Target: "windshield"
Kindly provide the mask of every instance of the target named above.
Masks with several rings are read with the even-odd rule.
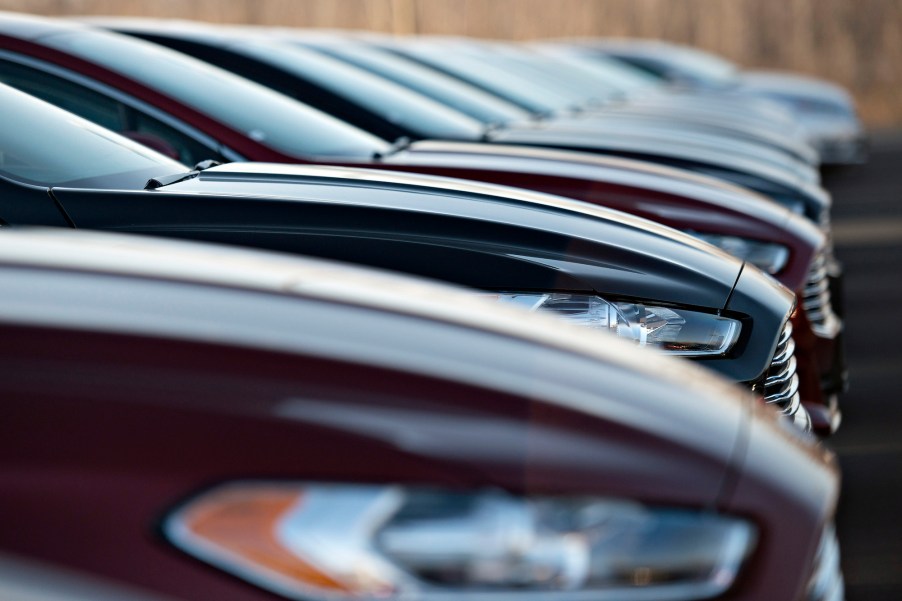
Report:
[[[269,89],[181,54],[150,43],[120,35],[96,30],[80,30],[51,35],[42,39],[43,43],[121,73],[163,93],[282,153],[299,158],[316,157],[349,157],[370,158],[375,153],[386,153],[390,147],[385,141]]]
[[[0,121],[0,174],[15,181],[44,186],[89,186],[103,179],[111,186],[141,189],[150,177],[190,171],[188,167],[76,116],[0,83],[0,101],[3,107],[3,117]]]
[[[679,48],[672,52],[667,52],[664,56],[664,60],[694,79],[713,84],[734,84],[738,76],[736,66],[716,56],[698,50],[687,48]]]
[[[493,123],[504,123],[528,120],[531,114],[520,107],[469,84],[401,56],[389,53],[381,49],[343,40],[341,43],[310,43],[301,39],[298,44],[311,46],[316,50],[330,55],[397,83],[453,108],[478,120],[484,124]]]
[[[592,103],[607,102],[620,92],[608,83],[577,68],[522,46],[502,43],[497,44],[467,44],[467,51],[513,73],[517,74],[534,85],[551,87],[560,95],[566,94],[572,106],[582,106]]]
[[[235,46],[239,51],[278,67],[335,94],[400,127],[415,137],[475,140],[481,136],[483,128],[481,123],[457,111],[383,78],[341,61],[311,50],[287,44],[254,41],[240,43]]]
[[[404,43],[386,48],[408,57],[470,83],[517,105],[535,114],[548,114],[568,110],[572,104],[572,99],[548,89],[537,86],[532,82],[484,60],[461,52],[459,45],[437,41]]]
[[[617,44],[600,46],[601,52],[631,64],[663,79],[678,78],[706,85],[719,86],[728,86],[737,82],[738,71],[735,65],[712,54],[690,48],[667,44],[654,43],[647,45],[639,44],[635,49],[628,44],[624,46]]]
[[[539,51],[547,53],[560,61],[589,73],[602,80],[622,93],[628,94],[661,88],[661,80],[650,75],[625,63],[597,54],[589,54],[581,52],[577,49],[561,48],[553,46],[540,46]]]

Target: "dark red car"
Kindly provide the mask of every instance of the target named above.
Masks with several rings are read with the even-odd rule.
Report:
[[[264,601],[279,596],[303,600],[386,599],[586,599],[587,595],[625,599],[835,600],[843,589],[830,525],[839,486],[833,457],[741,391],[696,367],[629,347],[616,339],[482,301],[455,289],[333,264],[234,249],[82,232],[0,232],[0,403],[0,550],[182,601]]]

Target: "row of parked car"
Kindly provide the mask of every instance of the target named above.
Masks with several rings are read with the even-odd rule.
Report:
[[[792,75],[746,72],[695,50],[648,42],[587,40],[516,44],[459,39],[215,26],[185,22],[109,19],[87,23],[0,12],[0,354],[0,391],[6,415],[0,426],[0,589],[51,599],[110,598],[261,601],[277,596],[310,601],[352,599],[759,600],[838,601],[844,591],[832,521],[840,488],[835,460],[822,441],[841,425],[840,397],[846,386],[842,339],[842,267],[832,254],[829,193],[820,186],[820,166],[864,161],[864,138],[850,97],[833,85]]]

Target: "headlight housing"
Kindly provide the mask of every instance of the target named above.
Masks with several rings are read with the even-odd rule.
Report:
[[[787,264],[790,252],[787,247],[779,244],[763,242],[735,236],[686,231],[691,235],[711,244],[740,259],[747,261],[767,273],[773,275],[779,273]]]
[[[560,293],[498,293],[489,296],[499,302],[519,306],[529,310],[541,310],[550,312],[575,324],[608,331],[619,336],[633,341],[639,345],[653,347],[673,355],[684,356],[718,356],[727,353],[737,340],[741,329],[740,321],[715,315],[684,309],[625,302],[609,302],[595,295]]]
[[[632,502],[599,498],[516,497],[499,491],[455,492],[429,488],[343,484],[237,482],[211,490],[168,517],[163,527],[170,541],[185,552],[278,594],[307,601],[387,598],[432,601],[459,599],[536,599],[562,601],[592,599],[646,600],[663,599],[674,601],[711,598],[730,588],[755,541],[755,527],[742,520],[703,511],[648,507]]]

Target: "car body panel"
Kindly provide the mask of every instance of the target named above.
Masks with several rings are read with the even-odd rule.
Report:
[[[748,563],[753,569],[724,599],[748,601],[766,593],[782,599],[802,585],[812,562],[810,543],[829,520],[837,489],[831,456],[781,429],[770,410],[756,410],[748,396],[697,368],[644,353],[612,339],[474,299],[460,291],[350,267],[226,248],[78,232],[17,232],[0,230],[0,271],[7,286],[1,306],[0,388],[6,419],[0,422],[0,507],[7,518],[0,530],[2,549],[186,601],[214,598],[261,601],[272,595],[192,560],[166,543],[156,528],[164,514],[184,499],[222,481],[257,479],[431,485],[457,490],[503,489],[515,494],[594,495],[629,498],[652,504],[733,512],[756,523],[765,538]],[[779,464],[777,474],[762,469],[767,460]]]
[[[586,279],[593,270],[597,273],[601,266],[589,267],[584,256],[578,262],[571,261],[565,265],[555,262],[566,258],[566,253],[574,251],[574,256],[580,256],[580,252],[575,252],[575,249],[557,246],[554,251],[558,256],[544,257],[542,263],[526,261],[515,258],[505,257],[497,252],[492,260],[507,264],[518,260],[520,269],[530,272],[530,280],[539,273],[547,274],[540,281],[546,286],[553,275],[563,276],[564,285],[575,286],[572,276],[586,285]],[[611,292],[625,296],[629,295],[628,288],[634,286],[632,296],[636,298],[647,298],[646,294],[655,289],[659,289],[664,280],[643,279],[638,275],[618,268],[613,274],[614,279],[617,283]],[[118,213],[116,218],[120,221],[110,221],[110,217],[97,214],[93,215],[86,214],[83,205],[80,211],[75,208],[72,196],[76,193],[68,193],[60,189],[57,196],[70,213],[73,221],[77,223],[81,220],[98,218],[102,221],[107,220],[108,227],[127,227],[133,218],[123,213]],[[447,246],[431,245],[430,250],[446,258],[439,263],[453,281],[460,282],[460,278],[467,275],[465,264],[460,260],[462,256],[459,249],[452,249]],[[369,260],[378,260],[389,262],[396,258],[412,268],[420,270],[428,268],[424,260],[417,261],[416,257],[410,257],[404,250],[404,246],[394,243],[390,254],[380,256],[369,252],[364,253]],[[688,282],[675,282],[678,291],[670,302],[682,302],[678,299],[688,300],[692,298],[700,299],[699,292],[699,274],[695,272]],[[297,244],[301,238],[291,236],[285,233],[276,236],[271,233],[264,235],[258,230],[253,236],[257,244],[265,239],[267,244],[276,244],[280,245]],[[757,355],[750,365],[744,367],[740,370],[745,379],[752,380],[756,378],[763,372],[769,357]],[[221,240],[226,239],[235,241],[241,238],[240,228],[235,229],[234,224],[229,232],[221,231],[214,234],[213,229],[207,228],[203,233],[205,240]],[[697,306],[703,306],[715,310],[722,308],[722,300],[725,296],[722,289],[720,289]],[[249,136],[243,135],[245,147],[239,150],[243,152],[245,148],[249,149],[254,146],[265,148],[267,147]],[[434,224],[442,220],[446,223],[452,221],[450,217],[429,216],[419,215],[418,219],[427,220]],[[110,72],[104,76],[105,83],[115,86],[120,75]],[[178,228],[171,227],[171,222],[178,215],[174,212],[169,214],[170,224],[165,229],[175,235]],[[775,330],[772,335],[765,336],[775,345],[780,330]],[[373,238],[369,238],[367,244],[380,244],[389,245],[389,241],[383,240],[378,242]],[[469,285],[475,285],[481,287],[487,287],[488,283],[480,279],[479,283],[469,281]],[[180,116],[197,113],[197,109],[184,108],[188,109],[182,112]],[[195,223],[191,235],[198,236],[202,233]],[[652,255],[648,255],[642,259],[643,262],[656,261],[660,263],[660,259],[652,259]],[[334,250],[338,248],[337,238],[332,237],[331,246]],[[151,214],[144,212],[144,217],[153,223],[154,219]],[[728,288],[732,286],[733,280],[719,284]],[[180,235],[189,235],[187,228],[180,228]],[[509,282],[501,282],[502,285],[512,283],[516,279],[512,273]],[[114,35],[101,32],[93,32],[102,37]],[[128,44],[136,44],[141,48],[145,47],[138,42],[129,40]],[[147,51],[150,52],[164,52],[163,48]],[[101,202],[99,195],[90,202]],[[140,197],[134,197],[139,199],[141,204],[148,201]],[[156,227],[152,223],[141,227]],[[278,210],[283,211],[287,209],[281,205]],[[67,194],[71,196],[65,200],[62,196]],[[589,283],[593,288],[597,290],[596,284]],[[213,131],[207,130],[208,135],[213,135]],[[555,242],[552,246],[562,244],[562,242]],[[234,130],[230,130],[234,135],[239,134]],[[200,125],[194,123],[199,127],[204,126],[202,121]],[[177,60],[168,56],[167,60]],[[210,220],[210,215],[202,219]],[[72,39],[65,43],[71,45]],[[716,296],[718,302],[713,302]],[[111,211],[108,207],[103,210]],[[734,376],[739,372],[733,371]],[[228,204],[235,204],[232,200]],[[234,214],[232,219],[238,218]],[[211,237],[215,235],[223,238]],[[178,209],[173,207],[173,212]],[[280,160],[286,160],[284,156]],[[597,261],[597,258],[589,261]],[[491,272],[487,268],[486,273]],[[506,273],[503,269],[500,273]],[[422,273],[421,270],[414,273]]]
[[[763,551],[749,565],[762,568],[779,565],[792,566],[792,570],[807,572],[805,562],[815,559],[820,539],[825,533],[792,542],[806,549],[801,557],[784,555],[780,552],[790,542],[787,536],[790,528],[809,522],[816,515],[828,519],[835,512],[838,489],[838,465],[824,448],[807,448],[802,455],[796,453],[798,446],[785,436],[785,427],[776,420],[757,420],[748,433],[748,443],[743,476],[737,479],[727,504],[731,512],[752,515],[760,512],[773,503],[777,503],[782,509],[761,533],[760,544]],[[747,578],[742,584],[752,598],[767,598],[766,583]],[[768,466],[763,460],[772,452],[787,456],[787,461],[778,466]],[[780,486],[781,498],[767,497],[759,487],[763,483]],[[805,583],[798,583],[796,591],[786,598],[805,598]],[[799,460],[816,467],[804,470],[805,477],[798,477],[800,465]],[[787,580],[782,584],[793,586]],[[812,513],[810,507],[818,508]],[[783,575],[776,578],[784,580]]]
[[[214,152],[229,152],[251,160],[287,162],[302,162],[317,161],[319,157],[309,156],[302,157],[287,155],[208,117],[201,112],[136,82],[94,64],[87,65],[84,60],[52,49],[9,38],[5,40],[0,36],[0,46],[15,50],[68,69],[74,69],[101,83],[136,97],[155,106],[198,129],[222,146]],[[749,181],[733,171],[714,169],[715,174],[739,178],[742,183],[764,187],[762,191],[783,202],[790,197],[805,205],[806,214],[812,217],[821,215],[829,203],[829,199],[820,194],[816,186],[790,186],[769,182],[765,184],[759,179],[753,178]],[[453,174],[443,173],[460,177],[472,177],[466,169]],[[113,35],[97,31],[89,34],[103,37]],[[81,30],[74,24],[65,24],[77,31],[92,31]],[[377,145],[372,152],[385,153]],[[366,162],[355,158],[356,165]],[[486,177],[490,173],[482,170],[482,175]]]
[[[403,105],[412,105],[406,112],[416,112],[418,100],[425,112],[440,113],[445,107],[419,94],[409,97],[410,91],[360,69],[304,49],[253,37],[230,33],[231,30],[177,23],[169,27],[119,27],[117,31],[159,44],[209,62],[313,105],[384,138],[392,139],[402,135],[414,138],[458,136],[465,141],[478,141],[479,130],[474,119],[471,131],[461,124],[456,133],[436,115],[429,126],[404,125],[405,115],[392,116],[383,109],[372,109],[355,87],[333,83],[330,76],[344,80],[359,80],[365,87],[367,79],[373,80],[368,87],[377,88],[381,84],[397,97],[398,111],[404,111]],[[634,152],[637,146],[645,149],[652,159],[659,153],[665,156],[675,155],[685,160],[748,169],[755,173],[759,162],[774,171],[786,171],[789,176],[816,182],[816,172],[785,154],[754,144],[701,133],[681,138],[655,128],[643,128],[640,120],[636,122],[638,131],[613,133],[592,130],[592,114],[586,117],[588,130],[583,128],[561,129],[551,125],[546,128],[516,128],[491,132],[486,141],[527,145],[531,144],[604,153]],[[724,154],[729,154],[730,162],[725,163]],[[746,162],[735,161],[742,156]]]
[[[860,163],[866,160],[867,153],[865,132],[857,116],[852,98],[844,89],[830,82],[802,75],[768,71],[743,71],[716,56],[683,46],[645,40],[592,40],[585,43],[589,47],[670,81],[731,98],[761,98],[780,106],[790,113],[803,130],[810,144],[818,151],[824,165]]]
[[[712,253],[709,246],[641,219],[563,200],[556,210],[554,198],[456,181],[444,188],[432,178],[375,173],[369,171],[238,163],[209,169],[194,178],[147,192],[114,192],[54,188],[54,193],[78,227],[152,232],[173,235],[246,237],[260,240],[250,245],[286,245],[294,251],[317,255],[320,244],[342,259],[362,261],[487,289],[529,290],[555,287],[647,299],[660,296],[665,279],[673,303],[723,308],[741,264],[724,253]],[[665,262],[655,258],[666,255],[672,260]]]
[[[814,250],[824,245],[824,235],[809,222],[788,210],[748,191],[715,179],[639,161],[528,147],[499,149],[486,145],[469,145],[453,142],[424,141],[415,143],[406,151],[387,158],[386,163],[403,166],[408,171],[454,176],[464,170],[469,179],[489,181],[569,196],[643,217],[678,229],[712,233],[721,232],[753,239],[774,241],[790,247],[793,255],[788,266],[778,277],[787,286],[796,290],[805,281]]]

